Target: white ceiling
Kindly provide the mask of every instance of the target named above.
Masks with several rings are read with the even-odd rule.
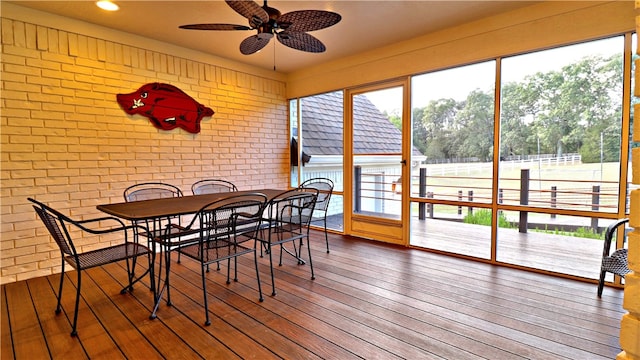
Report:
[[[538,1],[425,1],[388,0],[384,1],[349,0],[312,1],[271,0],[268,4],[284,13],[295,10],[329,10],[341,14],[342,20],[332,27],[309,33],[325,43],[327,51],[319,54],[304,52],[288,48],[272,39],[270,44],[258,53],[246,56],[239,52],[239,43],[256,31],[203,31],[178,29],[178,25],[198,23],[223,23],[247,25],[247,20],[233,10],[222,0],[198,1],[138,1],[114,0],[120,7],[120,11],[109,13],[96,7],[94,1],[76,1],[5,1],[11,3],[84,21],[196,50],[273,71],[274,61],[278,72],[287,73],[317,64],[352,55],[503,12],[531,5]]]

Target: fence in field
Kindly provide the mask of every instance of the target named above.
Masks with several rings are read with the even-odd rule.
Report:
[[[579,154],[553,158],[517,159],[500,161],[500,170],[511,167],[520,171],[520,177],[500,177],[497,204],[520,205],[531,207],[569,209],[586,211],[617,212],[619,184],[617,181],[593,180],[594,176],[578,176],[578,179],[554,179],[532,178],[530,168],[535,168],[532,164],[543,167],[580,164]],[[468,202],[489,203],[493,201],[492,178],[479,173],[492,173],[492,163],[458,163],[450,164],[428,165],[419,169],[419,173],[411,178],[411,196],[427,199],[455,201],[464,202],[468,212],[473,213],[473,207]],[[369,173],[357,167],[354,176],[354,210],[379,212],[387,214],[397,212],[399,216],[401,183],[396,174],[386,174],[382,172]],[[434,217],[434,205],[429,202],[418,202],[418,218]],[[521,232],[526,232],[528,223],[527,212],[521,211],[518,226]],[[598,218],[591,218],[591,227],[598,231]],[[458,206],[458,214],[461,215],[463,206]],[[554,219],[556,215],[551,213],[550,217]]]

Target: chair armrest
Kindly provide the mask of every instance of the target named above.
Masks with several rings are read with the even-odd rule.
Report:
[[[136,231],[135,230],[148,232],[148,229],[146,227],[139,225],[125,225],[120,219],[112,217],[105,217],[101,218],[91,219],[80,221],[66,221],[87,233],[98,235],[102,235],[111,233],[122,232],[124,235],[124,241],[129,242],[128,230]],[[105,220],[114,220],[118,222],[121,226],[104,229],[100,229],[90,228],[85,225]],[[134,237],[136,243],[137,241],[137,237]]]

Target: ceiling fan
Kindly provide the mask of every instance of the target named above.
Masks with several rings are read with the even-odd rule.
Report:
[[[264,48],[269,42],[271,38],[275,35],[279,42],[288,47],[306,52],[319,53],[326,51],[326,47],[320,40],[305,32],[326,28],[334,25],[341,20],[341,15],[333,12],[320,10],[304,10],[294,11],[283,14],[278,10],[268,6],[265,0],[263,7],[251,0],[224,0],[230,7],[241,15],[248,19],[249,26],[232,24],[198,24],[182,25],[178,28],[198,30],[257,30],[257,34],[248,37],[241,42],[240,47],[241,54],[250,55]]]

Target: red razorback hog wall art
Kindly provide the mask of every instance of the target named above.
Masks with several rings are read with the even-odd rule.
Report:
[[[144,85],[134,92],[127,94],[117,94],[116,97],[118,103],[127,114],[132,115],[138,114],[147,117],[156,128],[169,131],[178,127],[190,133],[200,133],[200,122],[202,118],[211,116],[215,113],[212,109],[201,104],[178,88],[172,85],[161,83],[150,83]]]

